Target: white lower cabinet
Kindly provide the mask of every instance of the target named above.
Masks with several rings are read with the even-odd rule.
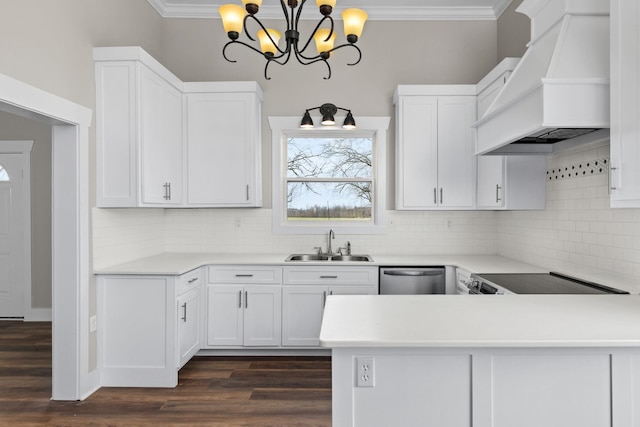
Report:
[[[101,275],[97,276],[98,364],[101,371],[101,386],[130,387],[173,387],[177,385],[177,371],[200,349],[201,324],[200,293],[201,289],[200,268],[180,276],[136,275]]]
[[[207,346],[280,346],[281,324],[280,318],[281,308],[281,287],[277,285],[255,285],[251,286],[223,285],[214,284],[207,287],[208,293]]]
[[[315,347],[319,346],[319,335],[326,298],[330,295],[378,294],[378,269],[366,267],[302,267],[285,267],[283,273],[283,286],[282,297],[283,301],[282,324],[282,346],[288,346]]]
[[[282,304],[281,267],[243,266],[211,266],[208,270],[207,303],[207,348],[238,346],[281,346],[281,310]]]
[[[195,289],[178,298],[178,326],[177,330],[178,340],[179,362],[179,368],[185,365],[197,352],[200,348],[201,344],[202,325],[201,294],[201,289]]]

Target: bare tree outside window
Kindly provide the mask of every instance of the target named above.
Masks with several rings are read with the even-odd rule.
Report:
[[[287,218],[291,220],[319,220],[371,221],[372,212],[373,162],[373,139],[369,137],[345,138],[313,137],[315,138],[291,137],[287,140]]]

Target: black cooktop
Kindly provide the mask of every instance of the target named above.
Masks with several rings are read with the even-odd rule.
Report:
[[[627,292],[590,282],[589,282],[552,272],[551,273],[499,274],[481,274],[477,276],[490,284],[496,285],[518,294],[627,294]]]

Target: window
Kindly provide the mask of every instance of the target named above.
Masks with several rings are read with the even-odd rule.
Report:
[[[7,171],[0,164],[0,182],[6,182],[10,181],[10,179]]]
[[[380,233],[385,229],[383,219],[385,199],[386,134],[389,118],[358,118],[358,130],[345,130],[341,128],[319,128],[303,130],[298,128],[300,118],[275,118],[270,119],[273,138],[273,224],[275,233],[326,233],[328,228],[353,234]]]

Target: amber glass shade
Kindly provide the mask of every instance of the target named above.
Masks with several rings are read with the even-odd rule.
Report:
[[[244,17],[246,13],[244,8],[242,6],[233,4],[227,4],[219,7],[219,12],[222,18],[224,29],[227,34],[234,32],[239,34],[242,32]]]
[[[362,34],[363,28],[368,16],[366,12],[360,9],[354,8],[345,9],[342,13],[342,15],[344,26],[344,31],[346,36],[353,35],[359,38]]]
[[[326,6],[324,5],[333,7],[331,8],[335,7],[336,3],[336,0],[316,0],[317,7]]]
[[[335,32],[331,35],[328,40],[326,40],[330,33],[330,29],[319,29],[314,36],[316,47],[319,54],[330,51],[334,46],[336,37]]]
[[[281,37],[281,33],[274,29],[267,29],[267,33],[261,28],[257,33],[257,34],[262,52],[265,53],[275,54],[277,51],[277,45]],[[269,35],[271,38],[270,40]]]

